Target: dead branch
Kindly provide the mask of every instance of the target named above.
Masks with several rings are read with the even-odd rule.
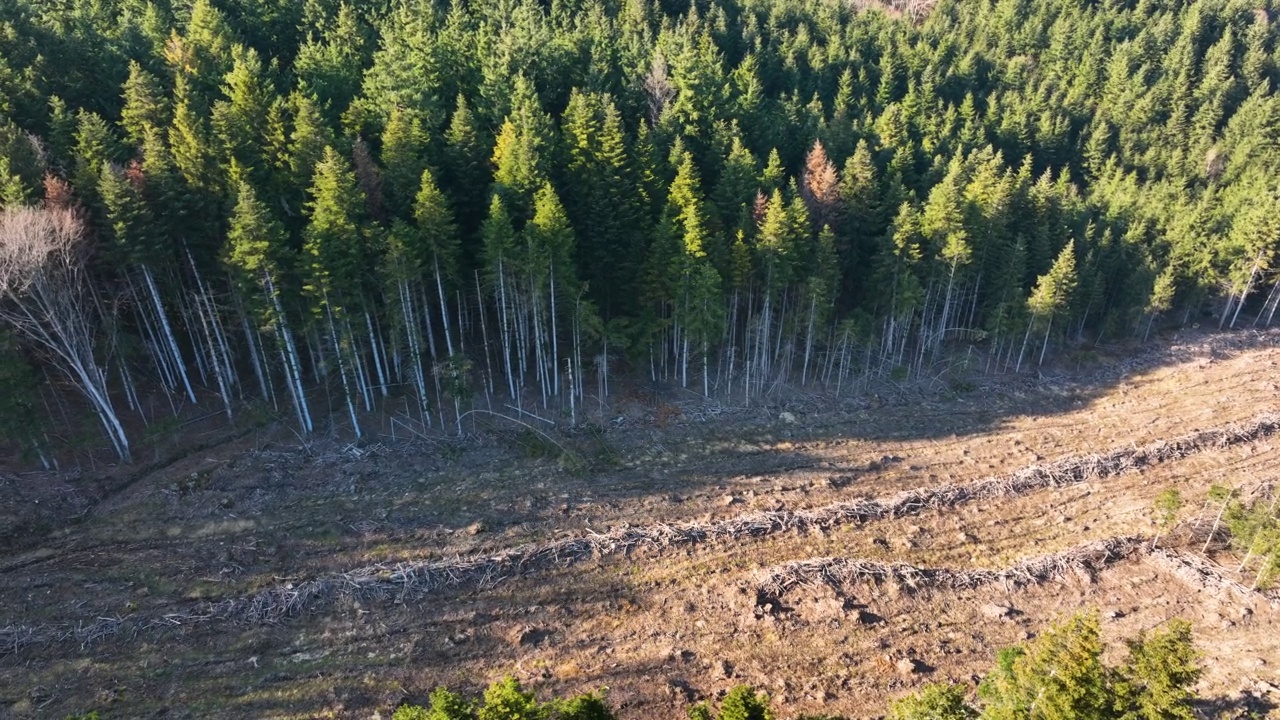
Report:
[[[924,568],[902,563],[889,563],[857,558],[816,558],[790,562],[757,572],[754,584],[757,590],[766,597],[778,598],[794,587],[824,583],[836,586],[863,580],[881,581],[892,580],[913,588],[928,586],[952,590],[969,589],[997,583],[1016,586],[1022,586],[1044,582],[1072,571],[1094,572],[1108,565],[1148,552],[1146,538],[1139,536],[1123,536],[1091,542],[1061,552],[1030,558],[1004,569],[974,569]]]

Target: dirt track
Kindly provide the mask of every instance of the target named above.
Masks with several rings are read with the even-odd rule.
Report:
[[[1187,575],[1144,553],[1033,582],[946,589],[887,579],[798,586],[764,604],[754,584],[763,568],[811,558],[854,558],[957,570],[1010,567],[1022,560],[1120,536],[1151,534],[1150,503],[1163,488],[1176,484],[1188,501],[1188,524],[1214,482],[1264,493],[1280,470],[1271,434],[1080,482],[881,520],[806,527],[665,548],[647,545],[478,587],[474,583],[417,594],[338,593],[298,604],[296,616],[266,625],[207,617],[217,606],[364,567],[498,553],[516,546],[660,523],[717,523],[769,511],[798,512],[945,484],[964,484],[1078,456],[1121,450],[1253,419],[1280,408],[1277,335],[1206,338],[1133,359],[1099,358],[1083,369],[900,403],[791,404],[794,423],[778,420],[780,408],[735,410],[689,404],[682,409],[705,422],[629,423],[599,439],[573,438],[593,467],[577,473],[493,444],[457,452],[373,448],[359,456],[336,445],[310,455],[248,437],[150,474],[92,507],[87,520],[0,559],[0,645],[8,638],[16,652],[0,651],[0,705],[19,717],[58,717],[91,709],[124,717],[368,717],[445,683],[472,690],[504,674],[515,674],[543,692],[564,692],[606,687],[626,718],[683,717],[682,704],[746,681],[772,691],[785,718],[804,711],[874,716],[889,699],[924,681],[967,681],[990,666],[995,650],[1028,637],[1063,611],[1095,605],[1111,616],[1103,629],[1113,642],[1178,615],[1192,620],[1207,661],[1203,693],[1240,706],[1242,691],[1262,696],[1280,682],[1280,618],[1269,601],[1187,583]],[[27,496],[17,482],[52,482],[28,475],[0,488],[11,508]],[[1015,609],[1006,618],[987,617],[992,602]],[[900,673],[901,658],[914,658],[921,672]]]

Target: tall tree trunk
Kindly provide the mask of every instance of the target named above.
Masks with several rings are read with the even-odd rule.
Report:
[[[196,399],[188,377],[183,359],[159,295],[152,273],[146,265],[140,265],[143,277],[153,304],[161,331],[164,336],[177,373],[181,380],[184,388],[190,401],[195,405]]]

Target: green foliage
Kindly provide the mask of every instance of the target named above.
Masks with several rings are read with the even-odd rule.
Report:
[[[364,199],[350,164],[332,148],[328,148],[322,161],[316,166],[315,179],[310,192],[312,199],[308,207],[311,218],[305,234],[304,252],[308,263],[306,290],[320,301],[321,305],[340,308],[361,298],[365,281],[364,269],[367,261],[362,220]]]
[[[928,685],[918,692],[894,702],[890,707],[889,720],[971,720],[979,714],[966,703],[965,692],[960,686],[939,683]]]
[[[1190,622],[1174,619],[1150,635],[1143,633],[1137,639],[1129,641],[1129,657],[1120,670],[1119,707],[1124,711],[1122,717],[1137,720],[1192,720],[1195,716],[1192,710],[1193,694],[1190,689],[1199,679],[1201,672],[1199,664],[1200,655],[1193,646]]]
[[[166,307],[185,307],[197,275],[210,297],[230,296],[218,261],[269,258],[298,329],[330,303],[362,306],[370,338],[353,355],[365,374],[403,375],[403,314],[419,316],[428,342],[445,324],[478,369],[496,356],[483,334],[510,334],[546,301],[538,266],[555,257],[558,303],[596,309],[599,323],[559,322],[555,340],[591,362],[606,358],[601,327],[628,327],[630,356],[667,373],[697,351],[711,367],[791,377],[777,362],[847,353],[834,337],[894,354],[867,365],[919,372],[903,360],[941,324],[985,333],[997,358],[1039,327],[1045,353],[1056,332],[1076,340],[1147,335],[1157,322],[1199,322],[1212,311],[1224,325],[1268,324],[1275,318],[1280,250],[1280,69],[1275,9],[1228,3],[940,3],[912,20],[822,0],[728,0],[724,3],[484,3],[80,0],[13,4],[0,14],[0,205],[37,203],[48,172],[62,201],[84,207],[99,244],[90,264],[93,288],[110,293],[143,257],[163,281]],[[428,316],[386,289],[429,285],[438,263],[442,281]],[[513,363],[531,378],[529,342],[504,349],[496,375]],[[147,329],[125,312],[117,330],[122,341],[144,348]],[[199,323],[177,323],[180,347],[203,346]],[[240,327],[241,303],[219,304],[222,326]],[[499,257],[511,288],[473,287],[478,275],[495,282]],[[766,330],[783,339],[768,358],[759,339]],[[242,184],[250,185],[259,209],[242,205]],[[244,347],[228,363],[248,368]],[[315,358],[318,383],[329,364]]]
[[[774,716],[770,707],[768,696],[762,693],[758,693],[749,686],[739,685],[730,690],[722,702],[717,720],[773,720]]]
[[[1151,635],[1144,634],[1129,642],[1129,657],[1122,667],[1111,669],[1102,664],[1097,612],[1086,612],[1062,620],[1025,647],[1016,647],[1000,652],[995,669],[986,676],[979,688],[983,719],[1122,718],[1133,720],[1155,720],[1159,718],[1190,718],[1191,687],[1199,680],[1200,670],[1189,623],[1176,619]]]
[[[524,691],[517,679],[509,677],[490,686],[484,693],[483,703],[477,715],[478,720],[543,720],[549,716],[548,708],[539,704],[531,693]]]
[[[981,711],[968,704],[964,687],[942,683],[928,684],[916,692],[895,701],[889,709],[888,720],[964,720],[1012,718],[1027,720],[1095,718],[1130,720],[1191,719],[1192,688],[1200,678],[1199,654],[1194,648],[1190,623],[1177,619],[1127,642],[1129,653],[1124,663],[1115,669],[1103,665],[1097,611],[1080,613],[1063,619],[1027,645],[1005,649],[998,654],[996,665],[979,686]],[[554,699],[541,704],[514,679],[509,677],[490,685],[478,706],[441,687],[431,694],[429,709],[404,705],[392,716],[396,720],[611,720],[614,716],[603,694],[591,693],[565,699]],[[691,720],[774,720],[769,697],[744,684],[731,688],[715,710],[706,701],[691,705],[686,713]],[[804,716],[799,720],[839,720],[823,716]]]
[[[168,120],[168,103],[159,80],[145,69],[136,60],[129,64],[129,76],[123,88],[124,105],[121,111],[120,123],[125,132],[126,138],[136,147],[142,144],[147,129],[166,127]]]
[[[393,716],[393,720],[476,720],[475,708],[462,697],[440,686],[430,695],[429,709],[411,706],[401,706]]]
[[[421,174],[416,198],[413,207],[413,217],[416,222],[420,244],[416,249],[416,258],[420,269],[440,276],[442,280],[451,282],[455,279],[457,271],[458,237],[451,210],[445,197],[436,184],[430,169],[424,169]]]
[[[557,720],[614,720],[614,716],[603,696],[592,693],[577,696],[568,700],[553,703],[554,709],[553,717]]]
[[[693,705],[688,710],[689,720],[773,720],[774,715],[771,709],[768,696],[763,693],[757,693],[751,686],[741,685],[733,687],[725,696],[717,713],[713,713],[709,705],[704,702]]]
[[[996,668],[984,680],[978,691],[984,702],[982,717],[992,720],[1012,720],[1029,717],[1041,720],[1084,720],[1109,718],[1112,704],[1108,672],[1101,660],[1102,649],[1096,612],[1076,614],[1053,626],[1027,646],[1000,652]]]
[[[1276,503],[1275,499],[1259,498],[1248,504],[1240,500],[1231,501],[1229,491],[1218,493],[1218,501],[1227,503],[1222,519],[1231,536],[1231,545],[1243,556],[1238,568],[1243,571],[1252,562],[1255,566],[1253,587],[1269,587],[1280,573],[1280,520],[1276,516]],[[1211,489],[1211,499],[1215,496]]]
[[[689,720],[713,720],[714,717],[708,704],[704,702],[691,706],[688,711],[688,716]]]
[[[1048,273],[1040,277],[1032,294],[1028,301],[1028,308],[1035,317],[1047,320],[1066,309],[1078,282],[1074,246],[1068,243],[1058,256]]]
[[[1177,488],[1170,487],[1160,493],[1155,500],[1153,507],[1159,527],[1163,530],[1167,530],[1175,524],[1178,513],[1184,504],[1180,493]]]
[[[247,290],[258,313],[265,312],[265,306],[278,291],[274,284],[279,282],[279,258],[285,234],[284,228],[270,213],[247,182],[242,181],[239,185],[236,204],[231,218],[223,260],[242,290]]]
[[[589,693],[563,699],[554,699],[540,705],[531,693],[526,692],[515,678],[508,677],[493,684],[485,691],[482,702],[475,704],[468,702],[465,698],[442,687],[437,689],[431,694],[428,707],[405,705],[398,708],[392,716],[393,720],[614,720],[614,716],[602,693]]]

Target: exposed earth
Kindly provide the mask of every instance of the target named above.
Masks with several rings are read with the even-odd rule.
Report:
[[[1280,701],[1280,593],[1249,590],[1252,577],[1218,541],[1201,553],[1214,517],[1205,497],[1213,483],[1260,497],[1277,491],[1280,400],[1280,332],[1178,337],[1143,348],[1101,352],[1032,375],[972,379],[943,390],[881,392],[838,401],[799,394],[769,407],[729,408],[674,391],[620,405],[608,429],[556,435],[555,443],[516,433],[437,443],[317,441],[304,448],[286,431],[241,432],[142,472],[111,468],[75,473],[0,474],[0,716],[51,718],[97,709],[103,717],[384,718],[402,701],[422,702],[437,684],[471,692],[512,674],[544,696],[605,688],[622,718],[681,718],[686,704],[746,682],[769,691],[782,718],[813,712],[862,718],[882,715],[889,701],[927,682],[972,682],[991,666],[996,650],[1030,638],[1065,612],[1097,607],[1111,652],[1122,653],[1124,640],[1176,616],[1192,621],[1206,670],[1197,691],[1211,701],[1204,714],[1266,712]],[[1180,524],[1152,553],[1155,496],[1176,486],[1186,501]],[[889,505],[912,489],[924,500],[880,517],[832,511],[872,499]],[[960,492],[985,479],[1002,494]],[[1049,555],[1057,558],[1030,573],[1025,560]],[[1053,481],[1016,487],[1012,480],[1034,476]],[[558,542],[564,555],[534,552]]]

